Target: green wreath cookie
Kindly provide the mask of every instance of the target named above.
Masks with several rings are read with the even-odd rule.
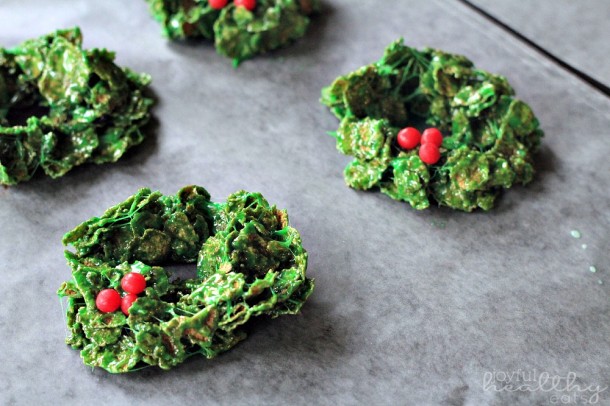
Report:
[[[275,317],[285,314],[297,314],[312,291],[315,283],[306,277],[307,257],[298,232],[289,226],[287,213],[272,206],[259,194],[242,191],[230,195],[225,203],[212,203],[205,188],[189,185],[171,197],[145,189],[104,213],[85,222],[64,236],[63,243],[74,247],[75,253],[66,251],[66,257],[72,269],[72,279],[62,285],[57,294],[68,298],[67,323],[71,334],[66,343],[80,350],[85,365],[101,367],[112,373],[125,372],[153,364],[168,370],[196,353],[211,358],[231,348],[246,337],[243,327],[252,317],[264,315]],[[168,271],[156,265],[190,263],[197,261],[197,278],[184,280],[172,279]]]
[[[304,36],[310,21],[309,16],[320,9],[319,0],[193,0],[189,1],[173,0],[146,0],[155,19],[162,24],[164,35],[172,39],[199,38],[214,40],[217,51],[221,54],[233,59],[235,67],[244,59],[276,49]]]
[[[491,209],[498,194],[518,183],[526,184],[534,178],[533,155],[538,148],[543,135],[536,118],[528,105],[514,97],[514,92],[504,77],[478,69],[465,57],[431,49],[418,50],[405,46],[400,39],[389,46],[380,60],[337,79],[330,86],[323,89],[321,101],[342,121],[338,131],[331,134],[336,138],[339,151],[355,158],[345,169],[345,182],[353,188],[363,190],[377,188],[394,199],[405,201],[418,210],[428,208],[431,201],[459,210]],[[418,130],[432,126],[422,136]]]
[[[142,90],[151,81],[147,74],[138,74],[114,64],[114,54],[104,49],[82,50],[82,35],[78,28],[66,30],[60,30],[52,34],[28,41],[12,49],[0,49],[0,184],[10,185],[29,180],[39,168],[46,174],[54,178],[60,177],[76,166],[88,162],[99,164],[116,161],[132,146],[140,143],[144,139],[140,129],[148,120],[152,100],[142,95]]]

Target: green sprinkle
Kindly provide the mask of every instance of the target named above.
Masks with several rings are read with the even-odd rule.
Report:
[[[587,249],[587,244],[582,244],[582,248],[583,250]]]
[[[597,270],[595,266],[590,266],[589,268],[590,272],[594,273],[598,271]]]
[[[571,233],[570,233],[572,237],[577,239],[581,238],[581,233],[577,230],[572,230]]]
[[[603,284],[602,280],[598,280],[598,284],[602,285]]]
[[[446,223],[443,221],[432,221],[431,224],[436,227],[440,229],[445,229],[446,227]]]

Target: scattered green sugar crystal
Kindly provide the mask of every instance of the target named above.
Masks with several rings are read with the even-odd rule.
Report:
[[[590,266],[589,268],[590,272],[594,273],[598,271],[597,270],[595,266]]]
[[[444,221],[433,221],[431,224],[436,227],[440,229],[445,229],[446,227],[446,222]]]
[[[582,235],[581,234],[578,230],[572,230],[570,233],[572,237],[576,239],[580,239]]]
[[[582,244],[582,246],[581,246],[583,250],[587,249],[587,244]]]
[[[54,178],[62,176],[76,166],[90,162],[98,164],[117,161],[129,148],[143,141],[142,126],[148,122],[153,101],[142,94],[150,80],[150,76],[133,72],[114,63],[114,54],[104,49],[83,50],[81,33],[78,28],[63,30],[35,39],[29,40],[12,49],[0,49],[0,184],[10,185],[29,180],[38,169]]]
[[[306,277],[307,254],[302,245],[299,233],[289,225],[287,213],[272,206],[258,193],[240,191],[230,195],[224,203],[212,203],[205,188],[188,185],[172,197],[143,188],[137,194],[78,226],[64,236],[63,242],[76,250],[65,254],[73,276],[59,288],[58,295],[67,298],[67,323],[70,334],[66,343],[79,350],[86,365],[100,367],[112,373],[127,372],[145,366],[156,365],[163,369],[170,369],[196,353],[211,358],[230,349],[247,336],[243,326],[259,316],[278,316],[298,313],[314,288],[313,280]],[[96,299],[101,290],[112,289],[124,294],[122,280],[125,275],[134,272],[145,276],[146,287],[125,314],[121,310],[105,313],[99,310]],[[173,279],[164,265],[196,262],[197,278],[184,280]]]
[[[219,53],[233,59],[235,66],[243,60],[284,46],[304,36],[310,22],[310,15],[320,10],[320,0],[257,0],[253,10],[249,10],[245,7],[237,6],[231,1],[220,10],[212,8],[207,0],[178,1],[174,0],[146,0],[155,19],[162,24],[164,35],[171,39],[200,38],[213,40]]]
[[[502,190],[532,181],[534,171],[534,154],[539,147],[543,133],[533,112],[529,106],[515,97],[512,88],[504,77],[478,69],[465,57],[433,49],[418,50],[404,45],[400,39],[388,46],[380,60],[338,78],[329,86],[323,89],[321,101],[340,121],[339,129],[331,134],[336,140],[339,152],[355,157],[344,171],[346,183],[351,187],[362,190],[377,189],[394,199],[404,201],[417,209],[425,209],[434,203],[469,212],[478,208],[489,210]],[[403,127],[438,128],[444,136],[440,149],[440,159],[434,163],[425,163],[418,153],[419,146],[409,150],[401,148],[397,142],[397,134]]]

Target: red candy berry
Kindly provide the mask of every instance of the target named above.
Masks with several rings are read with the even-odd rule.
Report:
[[[409,150],[415,148],[420,142],[421,137],[421,133],[415,128],[411,127],[408,127],[403,129],[398,133],[397,138],[397,143],[401,148]]]
[[[210,7],[214,9],[219,10],[223,8],[228,4],[228,0],[208,0],[209,2]]]
[[[124,291],[128,293],[134,294],[136,295],[144,291],[146,287],[146,281],[143,275],[135,272],[129,272],[123,276],[121,282],[121,286]]]
[[[120,307],[122,311],[125,315],[129,315],[129,309],[132,305],[138,298],[137,294],[129,293],[122,298]]]
[[[256,6],[256,0],[234,0],[234,3],[236,7],[243,7],[250,11],[254,10]]]
[[[96,301],[96,306],[101,312],[106,313],[110,313],[114,312],[120,308],[121,304],[121,296],[116,290],[112,289],[104,289],[97,294]]]
[[[438,147],[440,147],[442,143],[443,139],[443,137],[441,133],[438,129],[434,128],[427,128],[423,133],[421,139],[421,143],[422,145],[427,144],[432,144]]]
[[[426,143],[421,146],[419,150],[419,156],[423,162],[430,165],[434,164],[438,162],[440,158],[440,152],[438,146],[430,143]]]

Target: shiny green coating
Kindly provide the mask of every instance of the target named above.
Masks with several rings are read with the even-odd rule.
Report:
[[[216,10],[210,7],[208,0],[146,0],[155,19],[162,24],[164,35],[171,39],[200,38],[214,40],[217,51],[221,54],[233,59],[235,66],[243,60],[279,48],[303,36],[307,30],[310,20],[309,16],[320,9],[319,0],[257,0],[256,7],[252,12],[243,7],[236,7],[232,1],[222,10]]]
[[[533,156],[539,147],[543,133],[539,128],[539,123],[528,105],[514,97],[514,92],[504,77],[478,69],[465,57],[427,48],[420,51],[404,45],[401,39],[388,46],[382,58],[377,62],[340,77],[322,91],[322,101],[341,121],[338,131],[331,134],[336,138],[338,151],[355,158],[345,169],[345,182],[353,188],[363,190],[377,188],[394,199],[406,201],[416,209],[427,209],[431,202],[469,212],[478,208],[489,210],[500,192],[517,184],[526,184],[534,178]],[[440,161],[433,165],[427,165],[418,157],[417,148],[406,152],[397,146],[396,137],[399,129],[408,126],[420,128],[437,127],[444,135]]]
[[[67,343],[80,351],[86,365],[100,367],[112,373],[122,373],[153,364],[165,369],[176,366],[192,355],[199,354],[211,358],[231,348],[246,337],[243,327],[251,318],[264,315],[273,317],[298,313],[314,287],[313,280],[306,277],[307,254],[302,245],[299,233],[289,226],[287,212],[270,205],[261,194],[242,191],[230,195],[225,203],[212,203],[205,188],[187,185],[174,196],[166,196],[148,189],[142,189],[124,202],[107,210],[101,217],[92,218],[64,236],[63,243],[74,246],[75,252],[66,251],[66,258],[72,270],[72,279],[63,283],[58,292],[59,296],[67,298],[67,323],[70,333]],[[139,272],[146,278],[147,287],[130,308],[128,317],[121,312],[103,313],[96,309],[95,300],[98,291],[112,287],[123,294],[120,280],[127,272]],[[189,263],[197,261],[197,278],[183,280],[173,279],[168,271],[157,265]]]
[[[0,49],[0,184],[10,185],[29,180],[39,168],[46,174],[54,178],[61,177],[75,166],[90,162],[98,164],[117,161],[131,146],[139,144],[145,138],[140,129],[150,118],[149,111],[153,103],[152,99],[143,96],[142,91],[150,83],[150,75],[137,74],[126,68],[120,68],[113,62],[114,54],[104,49],[82,50],[82,37],[79,28],[58,31],[36,39],[29,40],[12,49]]]

